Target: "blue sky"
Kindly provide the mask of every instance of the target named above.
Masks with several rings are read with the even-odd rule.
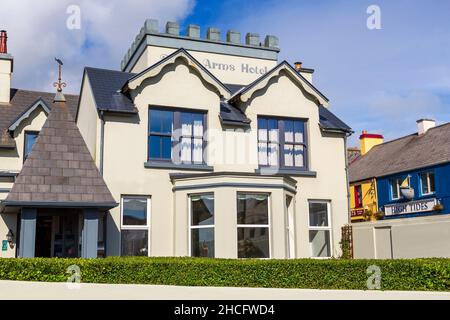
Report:
[[[416,131],[415,120],[424,117],[434,118],[439,123],[450,121],[450,25],[448,17],[450,2],[446,0],[334,1],[255,1],[155,0],[107,1],[70,0],[24,1],[2,0],[0,14],[0,27],[9,30],[10,51],[15,57],[14,85],[27,88],[51,90],[51,83],[55,76],[53,56],[62,57],[65,63],[65,76],[71,92],[78,93],[82,70],[85,65],[117,69],[122,57],[146,18],[159,18],[161,29],[167,20],[178,20],[183,31],[188,23],[199,24],[204,35],[208,26],[220,27],[223,38],[229,28],[240,31],[242,36],[249,32],[259,33],[262,39],[268,33],[280,38],[280,61],[285,59],[289,62],[302,61],[304,66],[315,69],[312,82],[330,99],[330,109],[352,127],[355,131],[350,144],[357,144],[357,139],[362,129],[383,134],[388,140]],[[82,29],[74,31],[64,28],[66,16],[65,11],[69,4],[79,4],[82,15]],[[379,5],[381,12],[381,30],[370,30],[366,27],[367,7],[372,4]],[[41,39],[38,50],[32,48],[37,39]]]

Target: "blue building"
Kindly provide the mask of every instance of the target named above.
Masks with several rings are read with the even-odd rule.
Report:
[[[418,129],[416,133],[390,141],[374,145],[368,152],[358,157],[349,167],[350,184],[357,184],[363,181],[375,181],[376,199],[377,206],[376,219],[369,222],[353,224],[354,257],[359,258],[407,258],[430,257],[450,257],[450,122],[435,127],[435,121],[427,119],[417,120]]]
[[[350,181],[376,178],[378,209],[384,213],[383,219],[392,219],[434,215],[439,214],[450,214],[450,122],[436,127],[434,120],[422,119],[417,121],[419,132],[374,146],[371,150],[361,157],[350,166]]]

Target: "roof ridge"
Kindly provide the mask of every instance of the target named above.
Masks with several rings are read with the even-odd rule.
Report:
[[[136,73],[131,72],[127,72],[118,70],[102,68],[86,66],[83,68],[87,69],[98,70],[105,71],[116,72],[120,73],[127,74],[135,75]]]
[[[12,88],[10,89],[24,92],[22,91],[35,93],[48,94],[56,94],[53,92],[45,91],[41,91],[30,89]],[[65,96],[76,96],[78,97],[80,95],[76,94],[64,93]]]
[[[393,139],[374,146],[371,150],[377,147],[388,144],[392,142],[396,142],[396,141],[400,140],[413,136],[418,136],[417,132],[416,132],[404,136]],[[428,129],[428,131],[440,128],[441,127],[448,125],[450,125],[450,122],[445,122],[447,123],[444,123]]]

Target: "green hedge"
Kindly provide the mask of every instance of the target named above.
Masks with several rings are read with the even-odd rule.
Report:
[[[330,289],[367,289],[367,280],[369,276],[366,269],[371,265],[377,265],[381,271],[381,290],[421,290],[450,291],[450,259],[377,260],[350,260],[338,259],[324,260],[306,259],[284,260],[245,260],[189,258],[109,257],[104,259],[62,259],[52,258],[12,259],[0,259],[0,280],[16,280],[62,282],[67,281],[69,274],[65,272],[70,265],[78,265],[81,271],[81,282],[92,283],[118,283],[157,284],[191,286],[221,286]]]

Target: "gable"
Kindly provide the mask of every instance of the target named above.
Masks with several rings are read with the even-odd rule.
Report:
[[[297,71],[285,61],[283,62],[255,81],[237,92],[229,99],[232,101],[240,101],[245,103],[255,96],[259,90],[261,90],[271,85],[281,76],[288,76],[292,81],[298,85],[300,89],[308,98],[313,100],[318,105],[328,106],[328,99],[316,88]]]
[[[230,98],[230,90],[223,84],[202,65],[199,62],[183,49],[180,49],[138,74],[132,77],[123,87],[122,92],[126,92],[137,89],[146,79],[158,77],[164,70],[167,71],[169,67],[182,63],[189,67],[189,69],[197,74],[202,80],[204,82],[210,85],[220,97],[226,98]]]

